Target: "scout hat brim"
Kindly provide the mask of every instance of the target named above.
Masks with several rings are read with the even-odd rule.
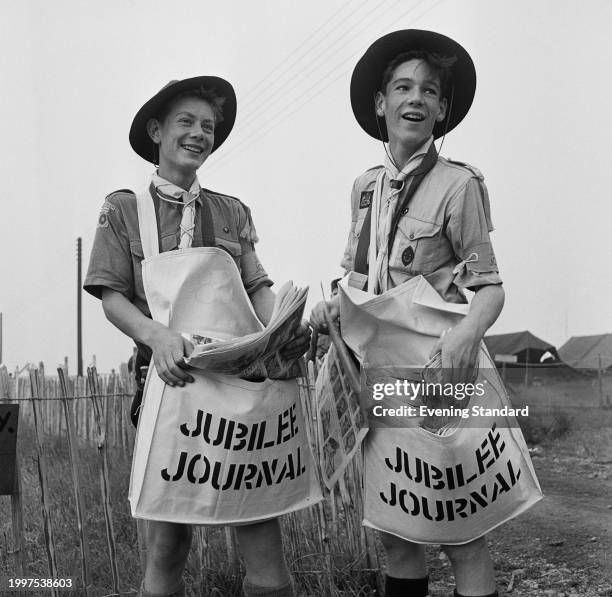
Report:
[[[148,162],[155,163],[157,154],[156,146],[147,132],[147,124],[150,119],[156,117],[167,102],[182,92],[202,88],[213,91],[219,96],[225,99],[222,109],[223,115],[223,120],[215,125],[212,153],[225,141],[232,129],[235,121],[237,105],[234,89],[228,81],[216,76],[201,76],[180,80],[171,81],[142,106],[135,116],[130,129],[129,138],[130,143],[135,152]]]
[[[379,140],[389,141],[384,117],[376,116],[375,98],[377,92],[381,90],[383,73],[389,63],[399,54],[412,50],[424,50],[448,57],[456,57],[456,62],[451,66],[452,107],[450,106],[451,92],[447,93],[448,97],[447,119],[434,125],[433,134],[436,139],[455,128],[468,113],[474,97],[476,85],[476,73],[472,59],[464,48],[452,39],[438,33],[424,30],[409,29],[392,32],[380,38],[371,45],[356,65],[351,78],[350,92],[352,108],[357,121],[366,133]]]

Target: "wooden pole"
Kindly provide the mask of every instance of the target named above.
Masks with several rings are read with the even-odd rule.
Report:
[[[205,565],[204,556],[206,549],[206,544],[204,538],[204,528],[197,526],[195,529],[196,547],[196,551],[198,567],[200,578],[200,594],[208,595],[209,593],[208,586],[207,569]]]
[[[146,568],[147,554],[147,521],[143,519],[136,519],[137,539],[139,556],[141,571],[141,577],[144,578]]]
[[[236,536],[233,528],[229,526],[225,526],[224,529],[227,558],[230,569],[233,574],[239,570],[240,563],[237,546]]]
[[[330,545],[329,526],[327,520],[323,503],[319,502],[315,506],[319,518],[320,542],[328,570],[333,570],[333,563]],[[333,595],[334,589],[332,575],[326,575],[327,586],[326,587],[329,595]]]
[[[8,373],[6,366],[0,364],[0,400],[9,400],[11,395],[11,380]]]
[[[66,432],[68,444],[75,502],[81,554],[81,568],[84,590],[87,597],[91,596],[92,584],[89,566],[89,549],[84,518],[85,506],[82,494],[78,475],[79,463],[78,451],[76,445],[76,436],[74,428],[74,424],[72,408],[72,402],[68,403],[68,391],[63,369],[58,367],[58,371],[61,399],[66,425]]]
[[[117,554],[112,513],[112,508],[110,500],[110,488],[107,453],[105,421],[100,403],[98,378],[95,368],[88,368],[87,373],[91,396],[94,408],[95,427],[97,432],[98,442],[98,453],[100,468],[100,480],[108,550],[112,576],[114,593],[119,594],[119,582],[116,553]]]
[[[58,578],[53,528],[49,496],[45,455],[42,440],[42,424],[39,420],[38,407],[37,403],[42,393],[40,387],[39,371],[35,369],[30,369],[30,376],[33,413],[37,452],[37,460],[40,486],[41,490],[41,499],[43,523],[45,538],[45,543],[50,577],[54,578]],[[52,587],[50,591],[53,597],[58,597],[58,590]]]
[[[19,454],[17,451],[15,462],[14,489],[11,498],[12,523],[13,539],[13,550],[16,574],[20,577],[25,577],[25,531],[23,521],[22,486],[20,472],[20,461]]]
[[[81,262],[82,242],[81,237],[77,237],[77,242],[77,375],[82,377],[83,373],[82,342],[82,288],[81,290],[82,282]]]

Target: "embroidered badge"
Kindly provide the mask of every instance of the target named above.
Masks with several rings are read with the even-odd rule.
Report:
[[[109,226],[107,213],[102,212],[104,213],[100,213],[97,227],[100,228],[106,228]]]
[[[105,201],[101,208],[97,227],[100,228],[106,228],[109,226],[108,217],[108,213],[116,211],[116,207],[111,203],[106,200]]]
[[[414,257],[414,251],[412,247],[410,247],[412,246],[408,247],[403,251],[401,256],[402,262],[404,266],[408,266],[413,261]]]
[[[105,213],[104,214],[108,213],[112,211],[116,211],[116,207],[111,203],[109,201],[105,201],[101,208],[101,213]]]
[[[360,202],[359,207],[361,209],[370,207],[372,203],[373,193],[373,191],[362,191],[360,198]]]

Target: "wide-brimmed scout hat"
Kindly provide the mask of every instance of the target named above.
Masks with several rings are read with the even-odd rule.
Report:
[[[424,50],[448,57],[456,57],[456,62],[451,66],[452,77],[448,99],[447,117],[441,122],[436,122],[433,131],[434,138],[438,138],[455,128],[468,113],[474,97],[476,85],[476,73],[472,59],[462,46],[450,38],[438,33],[426,30],[406,29],[390,33],[376,40],[367,50],[355,67],[351,80],[350,93],[353,112],[360,126],[370,135],[378,140],[389,141],[384,117],[377,117],[375,102],[376,93],[381,90],[383,73],[389,63],[399,54],[412,50]]]
[[[213,152],[225,141],[232,129],[235,121],[237,106],[235,93],[231,84],[222,78],[215,76],[200,76],[181,80],[175,80],[171,81],[141,107],[134,118],[130,129],[129,140],[134,151],[144,159],[152,163],[156,163],[157,152],[155,144],[151,139],[147,131],[147,122],[158,115],[164,105],[174,97],[186,91],[202,88],[213,91],[220,97],[225,99],[222,109],[223,115],[223,120],[215,124]]]

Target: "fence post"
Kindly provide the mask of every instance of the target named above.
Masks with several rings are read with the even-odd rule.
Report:
[[[89,549],[83,513],[85,509],[78,476],[79,461],[78,452],[75,445],[76,439],[74,428],[72,408],[72,402],[68,403],[68,391],[63,368],[58,368],[58,376],[64,414],[69,451],[76,510],[81,554],[81,567],[82,577],[85,593],[89,597],[91,594],[91,578],[89,568]]]
[[[49,501],[49,496],[46,467],[46,461],[44,457],[44,453],[42,441],[42,429],[38,419],[38,408],[37,403],[41,396],[40,388],[39,371],[35,369],[30,369],[30,377],[35,433],[37,448],[37,456],[38,468],[41,491],[42,512],[45,537],[45,544],[49,568],[49,573],[52,578],[57,578],[58,576],[55,552],[54,536]],[[53,597],[58,597],[58,590],[52,587],[50,591]],[[45,371],[42,367],[40,371]]]
[[[87,373],[90,391],[94,409],[94,414],[95,422],[98,438],[98,452],[100,468],[100,480],[108,548],[113,584],[113,590],[115,594],[119,594],[119,583],[116,556],[116,548],[110,498],[106,437],[106,430],[103,426],[102,414],[98,400],[100,394],[97,374],[95,368],[88,368]]]
[[[8,400],[10,397],[10,380],[7,369],[5,365],[0,365],[0,400],[4,399]]]
[[[144,578],[145,568],[146,570],[147,550],[147,521],[143,519],[136,519],[137,541],[138,543],[139,557],[141,569],[141,577]]]

